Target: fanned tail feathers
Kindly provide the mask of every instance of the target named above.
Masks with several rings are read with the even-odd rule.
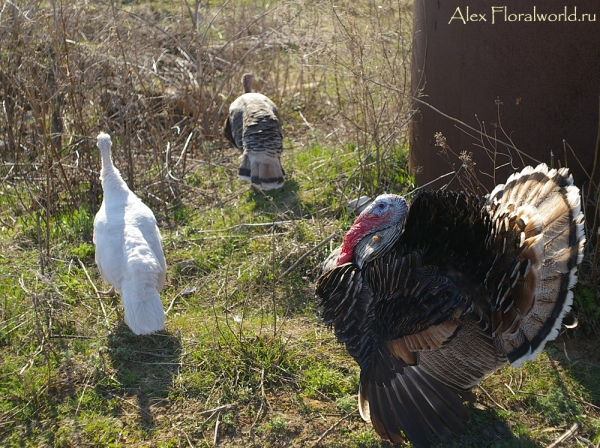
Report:
[[[255,155],[244,152],[241,157],[240,166],[238,172],[238,176],[241,180],[248,181],[255,187],[262,190],[276,189],[282,187],[284,182],[284,172],[278,157],[265,157],[264,154]]]
[[[577,266],[582,260],[585,241],[583,228],[584,224],[579,191],[565,168],[549,170],[543,163],[535,168],[529,167],[509,177],[505,185],[498,185],[490,195],[487,207],[492,220],[496,247],[502,252],[512,251],[520,256],[503,270],[503,278],[498,282],[496,300],[497,310],[493,316],[494,335],[499,334],[511,364],[516,367],[528,360],[536,358],[538,353],[542,351],[546,342],[556,337],[564,316],[571,308],[573,297],[571,289],[576,281]]]

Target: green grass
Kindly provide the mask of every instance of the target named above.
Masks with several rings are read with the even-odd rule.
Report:
[[[51,257],[41,275],[36,221],[27,217],[1,234],[2,322],[0,329],[0,434],[5,446],[165,446],[176,446],[188,440],[195,446],[212,446],[218,421],[218,440],[222,446],[256,446],[309,445],[340,419],[346,417],[323,441],[324,446],[388,447],[357,414],[358,368],[320,321],[311,287],[319,262],[327,255],[328,247],[312,253],[286,276],[281,275],[303,254],[334,231],[338,233],[337,243],[352,219],[344,207],[344,198],[358,195],[360,182],[346,174],[357,170],[361,154],[351,146],[336,148],[313,142],[302,150],[288,151],[283,160],[289,175],[285,188],[271,193],[255,192],[228,175],[235,170],[235,157],[226,170],[209,172],[200,166],[186,181],[194,185],[210,184],[218,192],[212,204],[199,197],[174,207],[173,220],[161,224],[168,267],[167,284],[161,296],[165,307],[170,308],[164,333],[136,338],[123,323],[119,299],[98,299],[93,286],[104,289],[93,260],[94,249],[89,231],[94,215],[87,212],[57,213],[51,222]],[[600,439],[598,412],[600,373],[585,357],[569,363],[555,347],[521,369],[504,368],[483,382],[464,434],[454,446],[465,446],[524,447],[550,443],[576,421],[581,425],[577,435],[596,444]],[[401,170],[388,191],[401,191],[411,186]],[[406,153],[400,150],[394,159],[403,161]]]
[[[366,81],[359,74],[402,89],[408,79],[412,20],[405,2],[311,2],[260,2],[198,3],[198,24],[192,24],[194,4],[161,0],[148,2],[127,1],[113,7],[75,3],[50,10],[47,2],[33,2],[30,15],[4,14],[2,36],[9,51],[2,53],[5,89],[1,94],[10,123],[0,125],[1,142],[10,141],[8,128],[19,141],[14,151],[2,146],[0,194],[0,446],[5,447],[213,447],[247,447],[312,446],[319,438],[325,447],[389,447],[357,413],[359,368],[320,320],[313,290],[319,264],[338,243],[355,217],[346,210],[348,200],[388,192],[403,193],[415,188],[408,172],[404,125],[409,113],[408,100]],[[478,400],[470,405],[471,419],[454,447],[536,447],[550,444],[576,422],[580,429],[562,446],[589,446],[600,443],[600,357],[596,339],[585,325],[565,332],[538,360],[515,370],[507,366],[473,389]],[[90,138],[102,129],[113,133],[114,159],[127,181],[134,172],[135,189],[158,217],[168,268],[166,284],[161,296],[168,317],[165,331],[138,338],[124,325],[120,298],[99,298],[96,290],[105,290],[94,261],[93,220],[101,195],[98,178],[99,154]],[[286,182],[281,190],[259,193],[237,179],[237,153],[218,137],[227,106],[238,92],[241,71],[253,71],[279,106],[284,125]],[[58,159],[47,143],[55,104],[63,104],[64,133]],[[579,312],[598,317],[596,299],[590,285],[580,285],[575,296]],[[336,238],[295,265],[299,259],[334,232]],[[189,94],[192,111],[178,109]],[[173,177],[167,177],[168,146]],[[177,94],[170,104],[168,88]],[[249,51],[257,38],[261,45]]]
[[[311,440],[339,415],[356,409],[358,370],[325,327],[319,323],[310,284],[317,266],[329,249],[315,251],[283,278],[282,274],[304,253],[334,231],[340,235],[350,221],[340,191],[350,196],[360,181],[344,174],[355,170],[361,157],[352,146],[337,148],[312,142],[305,150],[288,151],[283,160],[289,175],[283,190],[265,193],[257,192],[230,177],[235,170],[235,157],[226,169],[208,171],[200,167],[185,182],[201,189],[209,185],[220,195],[211,203],[190,200],[175,207],[170,225],[165,216],[161,225],[168,264],[167,284],[161,296],[166,309],[170,306],[166,330],[156,335],[136,338],[123,323],[119,299],[98,299],[94,288],[105,289],[95,265],[91,232],[94,214],[81,207],[70,213],[61,209],[52,216],[49,229],[51,256],[46,258],[46,217],[38,221],[35,215],[24,213],[17,225],[1,233],[2,261],[3,324],[0,328],[0,371],[1,436],[7,446],[80,446],[134,446],[154,441],[166,447],[185,436],[196,443],[210,444],[218,418],[220,440],[230,445],[273,445],[294,440]],[[316,414],[321,416],[309,434],[302,429]],[[205,411],[229,405],[233,406],[215,414]]]

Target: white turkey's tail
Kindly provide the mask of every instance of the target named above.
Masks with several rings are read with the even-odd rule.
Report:
[[[148,334],[164,329],[165,317],[162,303],[158,292],[160,275],[162,268],[156,256],[143,237],[142,233],[137,228],[129,227],[126,233],[124,250],[127,257],[127,272],[121,286],[121,294],[125,315],[125,322],[136,335]]]
[[[576,281],[577,266],[582,260],[585,241],[584,226],[579,189],[573,185],[573,179],[566,168],[549,170],[544,163],[535,168],[527,167],[520,172],[510,176],[505,185],[497,185],[488,198],[487,208],[491,216],[494,230],[493,234],[499,253],[513,253],[519,257],[515,260],[506,257],[511,266],[505,266],[504,275],[498,282],[494,306],[496,310],[492,324],[494,333],[499,335],[509,360],[514,367],[530,359],[535,359],[547,341],[552,340],[557,336],[563,317],[571,308],[573,297],[571,289]]]
[[[121,293],[125,314],[125,322],[134,333],[138,335],[143,335],[152,333],[164,329],[165,323],[165,316],[162,303],[158,292],[154,286],[140,284],[134,279],[123,282]]]
[[[241,162],[238,172],[238,176],[241,180],[250,181],[253,186],[262,190],[267,190],[281,188],[284,182],[284,172],[278,157],[266,157],[262,153],[260,157],[245,152],[241,157]]]

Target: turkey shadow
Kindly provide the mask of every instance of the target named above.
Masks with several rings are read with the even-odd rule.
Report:
[[[109,334],[107,344],[112,365],[115,370],[117,379],[121,387],[121,398],[128,399],[134,397],[139,423],[144,430],[151,432],[155,426],[155,412],[168,404],[168,391],[174,376],[178,373],[180,368],[181,342],[177,337],[164,331],[145,336],[137,336],[121,321],[115,330]]]
[[[600,350],[598,350],[598,338],[593,335],[585,335],[582,329],[565,330],[555,341],[548,343],[545,350],[550,360],[550,367],[555,371],[558,385],[567,404],[569,400],[577,402],[577,399],[571,396],[570,388],[563,381],[563,374],[559,371],[559,366],[587,392],[589,397],[588,401],[594,406],[600,406]],[[576,410],[585,413],[583,407]]]
[[[298,196],[299,186],[295,180],[291,179],[286,179],[282,188],[271,190],[261,190],[251,187],[251,194],[247,197],[254,202],[254,206],[253,210],[260,213],[272,213],[276,214],[290,210],[294,212],[294,215],[298,215],[299,207],[301,207],[301,202]]]
[[[455,437],[449,444],[440,446],[456,448],[474,447],[481,448],[507,448],[511,447],[530,448],[537,448],[541,446],[533,440],[527,435],[513,433],[513,431],[494,408],[488,408],[484,410],[478,409],[471,405],[470,410],[471,415],[469,421],[465,426],[465,431],[463,435],[459,437]]]

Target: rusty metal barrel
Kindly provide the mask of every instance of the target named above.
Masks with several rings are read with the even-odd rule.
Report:
[[[411,125],[409,164],[419,185],[424,185],[451,171],[450,163],[456,169],[463,163],[456,158],[441,157],[435,134],[441,131],[453,153],[471,153],[477,178],[490,190],[494,184],[493,172],[501,183],[513,169],[544,162],[555,167],[569,166],[577,185],[587,183],[593,170],[599,127],[600,67],[600,3],[596,0],[547,0],[535,3],[518,0],[468,2],[459,0],[416,0],[414,4],[414,41],[412,67],[412,92],[420,94],[418,98],[437,110],[417,101],[413,104],[418,110]],[[448,176],[433,182],[432,187],[440,187],[453,178]],[[596,166],[595,181],[600,178],[600,166]],[[492,138],[483,137],[475,131],[483,131]],[[455,181],[449,188],[459,188]]]

